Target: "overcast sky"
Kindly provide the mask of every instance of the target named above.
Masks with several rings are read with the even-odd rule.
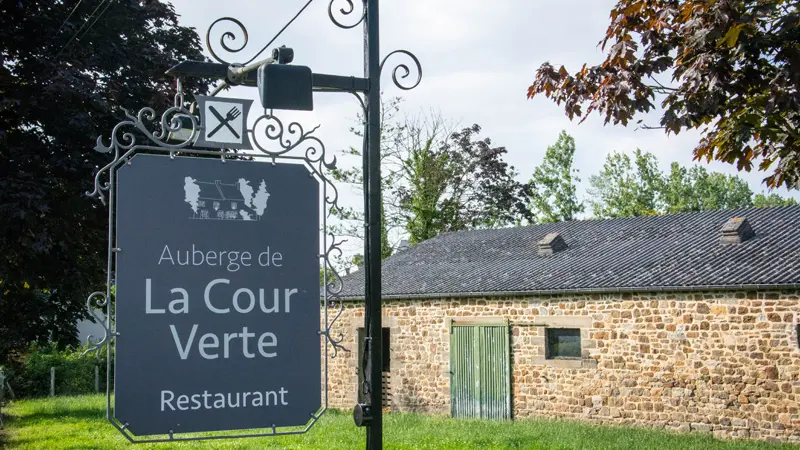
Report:
[[[576,166],[583,180],[580,195],[584,196],[588,176],[601,168],[607,154],[614,151],[633,152],[637,147],[655,154],[665,170],[674,160],[686,166],[692,164],[692,151],[700,136],[695,132],[684,132],[677,136],[667,136],[660,130],[637,130],[633,127],[604,126],[601,117],[593,116],[580,125],[567,119],[561,108],[545,98],[526,100],[526,92],[540,63],[564,64],[571,72],[584,63],[598,63],[603,56],[597,44],[604,34],[614,0],[491,0],[383,0],[381,4],[381,55],[397,49],[408,49],[417,55],[423,66],[423,82],[413,91],[401,91],[393,87],[387,73],[382,79],[385,97],[401,95],[405,98],[403,110],[410,115],[434,108],[463,127],[477,122],[494,144],[508,148],[507,159],[526,179],[563,128],[576,140]],[[328,0],[315,0],[272,46],[287,45],[295,49],[295,64],[310,66],[315,73],[363,76],[362,26],[347,30],[338,29],[328,18]],[[183,25],[192,26],[204,37],[208,26],[218,17],[229,16],[242,20],[250,34],[250,45],[239,54],[221,56],[229,61],[248,60],[305,4],[307,0],[172,0]],[[279,117],[296,119],[306,126],[322,125],[318,133],[331,152],[359,143],[348,131],[359,108],[351,96],[340,94],[315,94],[315,111],[308,113],[281,113]],[[765,175],[755,172],[741,174],[755,192],[765,190],[761,180]],[[223,95],[256,98],[256,89],[239,88]],[[736,174],[735,166],[712,162],[707,168]],[[334,6],[347,7],[347,0],[335,0]],[[659,117],[653,114],[647,122],[656,126]],[[356,199],[356,195],[344,193],[347,203]]]

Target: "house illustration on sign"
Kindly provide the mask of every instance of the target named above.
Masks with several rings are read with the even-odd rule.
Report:
[[[193,214],[190,218],[204,220],[225,220],[256,221],[260,220],[266,209],[267,201],[270,195],[267,191],[265,181],[261,180],[258,190],[254,190],[248,181],[242,178],[236,184],[229,184],[216,180],[212,182],[199,181],[187,176],[184,187],[186,196],[185,201],[191,206]]]

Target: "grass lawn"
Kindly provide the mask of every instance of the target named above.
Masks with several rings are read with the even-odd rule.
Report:
[[[563,421],[522,420],[511,422],[490,422],[394,413],[385,416],[384,446],[389,449],[627,449],[677,449],[719,450],[800,449],[786,444],[782,446],[750,441],[718,441],[707,435],[680,435],[661,431],[616,427],[603,427]],[[349,413],[330,411],[305,435],[237,440],[157,444],[131,446],[104,418],[105,397],[94,396],[63,397],[15,402],[3,409],[5,417],[5,429],[1,431],[0,448],[19,449],[114,449],[129,447],[139,449],[169,449],[176,448],[211,449],[355,449],[364,448],[365,430],[356,428]]]

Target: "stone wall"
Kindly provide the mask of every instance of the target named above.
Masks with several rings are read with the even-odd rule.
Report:
[[[385,301],[383,325],[390,328],[392,410],[449,414],[449,328],[451,321],[490,317],[506,319],[510,322],[513,417],[559,417],[606,423],[645,425],[682,431],[712,432],[716,436],[791,441],[800,441],[800,355],[797,332],[800,293],[795,291],[776,292],[721,292],[546,296],[519,298],[458,299]],[[330,361],[329,400],[331,407],[349,409],[355,404],[357,388],[357,329],[363,326],[363,308],[361,302],[345,303],[345,310],[332,332],[344,334],[343,344],[349,349]],[[544,353],[545,327],[581,328],[583,358],[577,360],[547,360]]]

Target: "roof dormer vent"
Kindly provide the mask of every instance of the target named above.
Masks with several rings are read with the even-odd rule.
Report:
[[[746,217],[736,217],[728,220],[721,229],[720,245],[739,244],[755,236],[755,233],[752,228]]]
[[[546,235],[543,239],[538,242],[538,256],[549,256],[556,252],[566,249],[568,246],[560,234],[561,233],[554,232]]]

